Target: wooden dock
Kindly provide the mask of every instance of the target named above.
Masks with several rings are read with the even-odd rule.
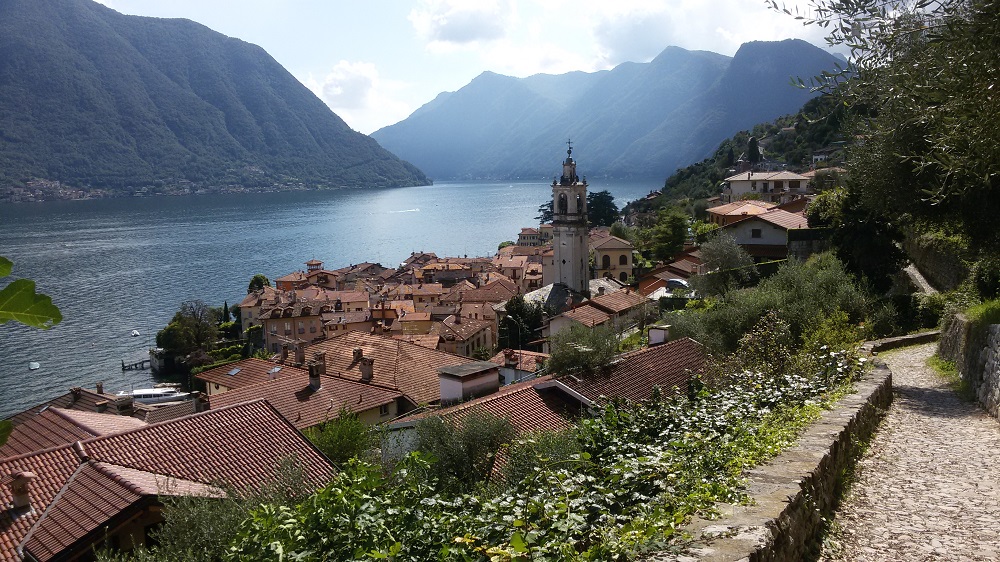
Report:
[[[122,371],[138,370],[142,370],[149,369],[151,361],[150,359],[145,359],[137,362],[126,364],[122,359]]]

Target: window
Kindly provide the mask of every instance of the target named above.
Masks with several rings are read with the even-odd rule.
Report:
[[[298,332],[299,334],[303,334],[305,333],[305,329],[304,322],[299,320],[298,325]]]
[[[620,279],[622,282],[626,282],[628,277],[627,273],[625,272],[621,272],[620,275]]]
[[[751,238],[762,238],[762,230],[758,228],[753,228],[755,229],[751,229]]]
[[[767,190],[768,192],[768,182],[763,182],[762,185],[762,191],[766,192]]]
[[[388,404],[384,404],[379,407],[379,415],[381,416],[385,416],[389,415],[389,406]]]
[[[755,191],[757,190],[757,186],[756,181],[752,181],[751,184],[751,189]]]
[[[627,265],[628,263],[627,256],[623,254],[619,256],[619,265]]]
[[[611,266],[611,259],[610,255],[604,255],[602,258],[602,268],[605,269],[609,269]]]

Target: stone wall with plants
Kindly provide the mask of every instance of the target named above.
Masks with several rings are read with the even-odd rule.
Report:
[[[844,484],[843,476],[861,453],[891,404],[892,398],[891,372],[881,364],[856,384],[856,391],[842,399],[835,408],[827,411],[799,437],[796,445],[788,449],[768,464],[748,472],[748,494],[754,501],[748,505],[730,505],[721,507],[722,519],[697,520],[682,529],[694,537],[694,545],[681,555],[664,553],[648,558],[645,562],[708,561],[795,561],[815,558],[828,517],[833,513]]]
[[[954,363],[964,382],[975,395],[980,404],[994,417],[1000,417],[1000,324],[994,322],[996,313],[989,302],[969,310],[971,314],[957,314],[947,321],[939,346],[939,355],[944,359]]]

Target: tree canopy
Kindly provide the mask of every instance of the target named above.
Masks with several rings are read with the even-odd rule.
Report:
[[[1000,28],[996,24],[1000,0],[957,0],[937,2],[907,2],[812,0],[804,11],[787,8],[771,0],[771,6],[809,24],[819,25],[828,30],[827,42],[849,48],[851,65],[839,74],[822,74],[807,85],[833,92],[861,116],[854,121],[855,136],[865,140],[850,147],[851,181],[847,196],[882,221],[916,218],[961,229],[978,248],[995,248],[1000,239],[1000,229],[995,229],[995,218],[1000,212],[1000,176],[995,163],[1000,160],[1000,99],[994,86],[1000,69]]]
[[[588,221],[591,226],[610,226],[619,220],[619,210],[617,206],[614,202],[614,196],[607,190],[596,192],[588,192],[587,197],[587,201]]]
[[[269,279],[264,275],[259,273],[253,276],[248,285],[247,294],[262,290],[265,287],[270,287],[271,283]]]

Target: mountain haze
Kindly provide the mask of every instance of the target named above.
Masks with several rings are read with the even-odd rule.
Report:
[[[677,168],[708,156],[721,141],[738,131],[797,110],[815,94],[791,86],[790,76],[812,76],[834,68],[837,58],[801,40],[745,43],[733,57],[669,47],[649,63],[624,63],[607,72],[537,75],[521,79],[485,72],[457,92],[442,94],[401,122],[375,132],[372,136],[388,149],[420,167],[432,178],[547,178],[556,173],[564,142],[571,137],[584,174],[594,177],[665,178]]]
[[[354,131],[260,47],[220,34],[189,20],[148,18],[124,15],[89,0],[0,0],[0,186],[32,179],[60,180],[71,185],[120,189],[176,183],[185,179],[206,186],[228,184],[261,187],[301,182],[331,186],[418,185],[428,181],[419,170],[383,149],[371,138]]]

